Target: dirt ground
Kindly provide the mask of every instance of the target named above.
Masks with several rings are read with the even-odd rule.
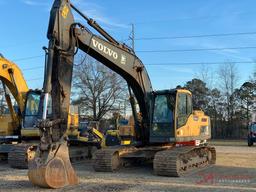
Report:
[[[68,187],[62,189],[56,190],[43,189],[33,186],[28,180],[27,175],[27,170],[17,170],[9,168],[7,164],[1,163],[0,168],[0,191],[47,191],[72,191],[95,192],[112,191],[117,192],[121,191],[124,192],[147,191],[157,192],[168,191],[249,191],[256,191],[256,146],[250,147],[247,146],[245,141],[212,141],[211,143],[216,146],[217,154],[217,163],[213,166],[181,178],[158,177],[152,174],[152,165],[141,166],[125,168],[121,169],[118,173],[98,173],[94,172],[91,166],[91,161],[87,160],[76,164],[74,166],[80,178],[80,185]]]

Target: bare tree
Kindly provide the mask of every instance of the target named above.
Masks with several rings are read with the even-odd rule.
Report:
[[[235,102],[234,97],[233,99],[235,89],[237,86],[239,78],[238,76],[238,72],[235,64],[231,62],[227,62],[219,67],[218,74],[219,76],[220,90],[222,90],[222,93],[225,97],[226,118],[228,122],[227,136],[228,135],[229,137],[232,133],[232,128],[234,112]]]
[[[195,76],[196,78],[201,80],[206,83],[208,88],[212,89],[214,83],[213,79],[214,81],[214,76],[212,68],[205,64],[202,64],[198,69],[196,73],[195,72]]]
[[[104,116],[113,112],[119,112],[123,111],[124,104],[127,97],[127,86],[124,80],[120,76],[103,65],[91,57],[84,54],[80,54],[76,61],[76,66],[74,67],[73,88],[74,86],[73,92],[74,104],[79,104],[81,109],[90,117],[94,120],[99,120],[104,117]]]
[[[252,72],[249,76],[249,81],[255,85],[256,85],[256,60],[254,60],[255,64],[254,62],[254,67]]]

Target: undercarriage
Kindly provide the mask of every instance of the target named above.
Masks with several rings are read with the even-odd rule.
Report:
[[[214,147],[208,146],[189,146],[175,147],[173,144],[168,146],[164,146],[144,147],[140,148],[132,147],[110,147],[106,149],[99,150],[95,153],[93,166],[95,171],[100,172],[112,172],[116,171],[123,166],[127,164],[133,164],[134,160],[144,162],[149,161],[153,162],[154,173],[157,175],[166,176],[171,176],[178,177],[184,175],[193,171],[199,170],[210,165],[215,164],[216,158],[216,152]]]

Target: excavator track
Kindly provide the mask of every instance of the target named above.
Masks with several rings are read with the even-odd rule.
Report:
[[[155,156],[153,164],[154,168],[154,172],[156,175],[165,176],[179,177],[192,172],[197,171],[204,167],[208,166],[212,164],[215,164],[216,160],[216,152],[214,147],[204,146],[200,147],[177,147],[173,149],[168,150],[160,151],[155,154]]]
[[[36,150],[30,150],[35,147],[30,144],[18,144],[18,145],[14,147],[14,149],[10,152],[8,154],[8,165],[9,163],[10,167],[20,169],[27,169],[28,167],[28,159],[32,159],[34,157],[35,151]]]
[[[97,149],[97,147],[93,146],[79,147],[73,146],[69,146],[69,154],[70,160],[72,164],[78,163],[86,159],[92,159],[93,154],[94,154]]]
[[[120,153],[121,149],[115,148],[108,148],[106,149],[102,149],[95,152],[94,157],[93,156],[94,162],[93,167],[95,171],[100,172],[112,172],[118,170],[118,167],[119,169],[121,163],[120,160],[119,151]]]
[[[12,151],[8,153],[8,163],[10,166],[10,167],[18,169],[28,169],[28,160],[33,158],[35,154],[36,148],[36,146],[29,144],[18,144],[18,145],[14,147]],[[90,159],[88,148],[89,147],[80,147],[82,148],[71,147],[69,151],[69,153],[70,159],[73,164],[80,162],[85,159]],[[96,150],[92,148],[93,151],[89,152],[92,153]]]
[[[131,152],[137,151],[136,150],[136,148],[132,147],[111,147],[102,149],[96,151],[93,157],[94,162],[93,167],[95,171],[100,172],[113,172],[118,170],[122,165],[123,164],[122,157],[123,156]]]

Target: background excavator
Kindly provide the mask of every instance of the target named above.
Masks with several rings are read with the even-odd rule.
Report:
[[[21,111],[23,111],[25,107],[26,106],[24,106],[27,94],[29,91],[29,89],[18,66],[13,63],[12,63],[6,59],[1,55],[0,60],[0,78],[3,88],[6,102],[9,110],[9,114],[3,114],[1,117],[0,125],[1,143],[6,142],[11,142],[15,139],[19,139],[14,135],[18,135],[19,129],[20,124],[21,126]],[[8,89],[10,91],[13,96],[19,107],[18,111],[16,111],[15,112]],[[13,135],[13,137],[7,137],[11,135]],[[20,82],[17,85],[16,81]]]
[[[127,120],[119,114],[117,113],[115,114],[114,115],[114,126],[106,131],[105,140],[106,146],[109,146],[124,145],[130,144],[133,136],[134,136],[134,120],[133,116],[130,116],[128,120]]]
[[[127,82],[130,94],[134,121],[134,127],[129,127],[132,133],[125,145],[105,148],[97,151],[94,157],[94,169],[97,171],[116,171],[124,162],[142,159],[152,160],[155,174],[169,176],[179,176],[208,165],[215,163],[216,156],[215,149],[205,144],[205,140],[211,138],[209,117],[204,115],[202,111],[193,111],[192,106],[192,96],[189,91],[182,89],[176,89],[157,91],[153,91],[150,80],[145,67],[133,50],[126,46],[121,44],[102,29],[94,20],[90,19],[86,16],[67,0],[55,0],[51,10],[50,18],[47,36],[49,40],[47,66],[44,83],[44,96],[43,115],[37,126],[39,127],[41,135],[41,140],[36,152],[35,158],[29,161],[29,168],[28,175],[29,179],[33,184],[44,187],[59,188],[68,185],[73,185],[78,183],[78,178],[69,160],[66,134],[69,104],[74,56],[78,48],[91,56],[123,77]],[[83,25],[74,21],[72,10],[76,11],[79,15],[85,19],[89,25],[99,32],[100,36],[96,35]],[[53,118],[49,119],[46,115],[48,99],[50,95],[52,96]],[[135,97],[138,103],[140,111],[136,111],[135,102]]]
[[[29,89],[21,71],[17,65],[13,63],[6,59],[2,56],[0,59],[0,79],[2,83],[5,95],[5,99],[8,107],[9,114],[5,114],[1,116],[0,123],[0,153],[3,158],[7,158],[9,153],[15,149],[17,143],[20,143],[23,139],[23,141],[35,139],[39,140],[39,130],[32,127],[32,125],[35,121],[35,116],[33,115],[38,109],[39,100],[41,91],[37,90],[29,90]],[[17,108],[15,110],[11,98],[11,94],[17,104]],[[17,163],[15,161],[15,166]]]
[[[0,155],[3,160],[8,159],[9,166],[16,168],[27,168],[27,164],[28,158],[33,158],[33,150],[39,142],[39,129],[34,126],[36,123],[38,118],[40,101],[41,91],[39,90],[30,90],[23,76],[22,72],[16,64],[11,62],[3,57],[0,57],[0,79],[2,82],[9,113],[0,116]],[[84,157],[90,157],[94,146],[98,148],[104,146],[104,139],[102,134],[92,126],[89,126],[89,130],[83,132],[79,130],[79,116],[75,106],[72,106],[68,115],[68,126],[67,133],[69,137],[70,153],[70,157],[74,159],[78,158],[80,159]],[[12,95],[17,105],[16,111],[14,105],[11,96]],[[48,114],[50,114],[51,108],[49,105],[48,110]]]

